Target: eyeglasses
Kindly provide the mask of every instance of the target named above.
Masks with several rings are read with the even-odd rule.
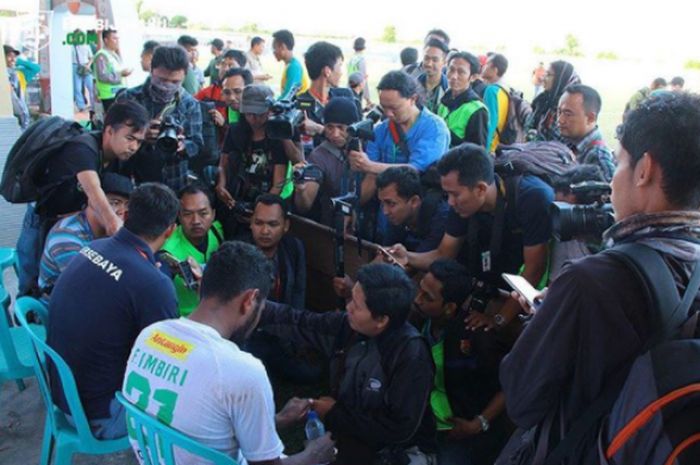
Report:
[[[234,95],[240,95],[243,93],[243,89],[242,88],[238,88],[232,89],[227,88],[222,90],[222,94],[227,96]]]

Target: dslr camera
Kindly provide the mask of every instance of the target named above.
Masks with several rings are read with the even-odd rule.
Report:
[[[177,152],[178,142],[178,134],[182,127],[179,121],[173,115],[168,115],[163,117],[160,125],[159,134],[156,140],[156,147],[158,150],[167,154],[174,154]]]
[[[374,125],[383,119],[384,114],[382,109],[378,105],[365,115],[367,116],[362,120],[347,127],[348,139],[348,150],[359,151],[363,150],[361,141],[375,140],[374,131]]]
[[[566,202],[553,202],[552,207],[553,232],[556,239],[563,241],[567,241],[579,236],[592,236],[600,239],[604,231],[611,227],[615,222],[613,210],[610,200],[611,189],[608,183],[595,181],[588,181],[570,185],[571,191],[582,203],[573,205]]]

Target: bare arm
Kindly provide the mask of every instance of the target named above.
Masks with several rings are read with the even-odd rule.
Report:
[[[273,165],[273,178],[272,185],[269,192],[273,194],[280,194],[284,187],[287,165],[285,164]]]
[[[305,161],[304,160],[303,150],[300,142],[296,144],[293,140],[285,139],[282,143],[285,153],[288,159],[294,164]]]
[[[294,198],[294,203],[298,211],[302,213],[307,213],[312,208],[320,189],[319,183],[312,181],[306,181],[306,182],[295,185]]]
[[[107,197],[102,189],[99,177],[96,171],[89,170],[79,172],[76,176],[80,184],[88,199],[88,203],[97,213],[100,222],[105,229],[108,235],[112,235],[116,233],[118,229],[122,227],[122,221],[114,212],[110,206]]]

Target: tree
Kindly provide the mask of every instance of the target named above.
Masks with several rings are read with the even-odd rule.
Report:
[[[239,30],[240,32],[245,33],[256,33],[260,32],[260,29],[257,23],[245,23]]]
[[[565,44],[564,48],[557,50],[556,49],[556,53],[563,55],[575,57],[584,56],[580,49],[580,44],[578,38],[572,34],[567,34],[565,38]]]
[[[397,39],[396,38],[397,34],[396,31],[396,27],[393,25],[387,25],[384,29],[384,31],[381,40],[388,43],[395,43]]]
[[[183,29],[187,27],[188,18],[186,16],[180,15],[175,15],[171,18],[170,19],[169,24],[171,28],[181,28]]]

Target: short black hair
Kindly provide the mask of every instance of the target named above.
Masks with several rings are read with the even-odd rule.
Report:
[[[489,185],[493,183],[495,178],[493,158],[487,153],[484,147],[471,143],[464,143],[449,150],[439,161],[437,167],[439,173],[442,177],[446,176],[453,171],[457,171],[460,185],[472,188],[478,183],[482,181]]]
[[[270,206],[275,205],[279,205],[282,210],[284,219],[288,218],[290,214],[289,206],[285,199],[282,198],[278,195],[269,193],[265,193],[258,196],[255,201],[253,208],[253,211],[260,204]]]
[[[469,64],[470,70],[470,74],[475,74],[479,73],[481,68],[481,64],[478,58],[474,55],[465,51],[461,51],[450,54],[448,58],[448,64],[450,63],[455,59],[461,59],[465,61]]]
[[[389,316],[389,328],[397,328],[404,324],[410,311],[416,292],[416,286],[403,270],[398,267],[386,264],[369,264],[361,267],[357,274],[357,281],[362,287],[365,297],[366,304],[373,318],[377,319],[383,316]]]
[[[277,31],[273,33],[273,42],[277,41],[276,42],[284,44],[289,51],[293,50],[295,43],[294,35],[289,30],[283,29]]]
[[[671,79],[670,84],[673,86],[678,86],[683,87],[685,83],[685,81],[683,77],[679,76],[676,76]]]
[[[618,131],[621,145],[630,155],[633,167],[647,152],[660,165],[662,173],[662,188],[669,201],[676,206],[689,209],[698,209],[700,205],[700,139],[700,95],[688,93],[669,93],[657,98],[646,99],[634,110],[630,112],[625,122]]]
[[[566,87],[565,92],[571,94],[578,94],[582,96],[585,111],[593,113],[598,116],[602,107],[602,101],[598,92],[593,88],[589,86],[581,84],[574,84]]]
[[[121,126],[125,125],[137,130],[142,130],[148,127],[150,120],[148,112],[141,104],[134,100],[126,99],[117,101],[111,105],[105,116],[104,123],[104,127],[111,127],[117,131]]]
[[[221,80],[222,83],[228,78],[235,76],[241,76],[244,82],[245,86],[249,85],[253,83],[254,79],[251,72],[247,69],[243,68],[233,68],[226,71],[226,72]]]
[[[224,53],[223,58],[231,58],[235,60],[241,68],[245,67],[247,64],[247,58],[244,52],[240,50],[234,49],[230,49]]]
[[[397,70],[399,71],[390,71],[382,77],[377,87],[378,90],[393,90],[398,91],[403,98],[410,98],[418,94],[418,83],[415,78],[403,71]]]
[[[607,182],[599,166],[590,164],[581,164],[576,166],[575,166],[561,174],[552,178],[552,186],[556,192],[559,192],[567,195],[571,193],[571,185],[589,181],[600,182]]]
[[[177,194],[178,198],[181,200],[186,195],[204,194],[207,198],[210,204],[210,208],[214,206],[214,197],[212,192],[207,186],[200,182],[193,182],[180,189]]]
[[[259,44],[265,42],[265,41],[262,37],[258,36],[254,36],[251,40],[250,44],[251,48],[258,45]]]
[[[472,292],[473,285],[473,281],[466,268],[454,259],[438,259],[431,264],[428,271],[442,284],[442,297],[445,304],[454,303],[459,309]]]
[[[309,78],[313,80],[317,79],[321,74],[323,68],[327,66],[332,70],[340,58],[343,59],[343,53],[339,47],[326,41],[319,41],[311,45],[304,54],[305,63]]]
[[[124,225],[127,230],[134,234],[147,240],[153,240],[159,237],[171,226],[175,223],[180,207],[180,203],[174,192],[164,184],[156,183],[144,183],[137,187],[131,194],[129,202],[129,212]]]
[[[187,72],[189,65],[189,61],[187,53],[183,47],[178,45],[174,46],[159,46],[154,51],[151,66],[151,70],[154,70],[158,68],[164,68],[170,71],[175,71],[182,70]]]
[[[441,37],[444,43],[448,46],[449,46],[450,42],[450,37],[444,30],[436,28],[435,29],[431,29],[426,35],[426,39],[427,38],[432,35],[432,36],[436,36]]]
[[[211,256],[204,271],[200,287],[200,300],[213,299],[223,303],[228,302],[250,289],[259,289],[261,300],[266,298],[272,286],[272,277],[273,273],[272,264],[258,248],[252,245],[238,241],[226,241]]]
[[[115,29],[104,29],[102,32],[102,39],[105,40],[113,33],[115,33],[118,31]]]
[[[366,42],[364,38],[363,37],[359,37],[354,40],[353,45],[353,50],[356,51],[361,51],[365,49],[366,47]]]
[[[500,78],[505,74],[508,68],[508,61],[506,57],[502,54],[498,53],[493,53],[487,58],[497,70],[497,74]]]
[[[449,52],[449,47],[442,41],[438,39],[432,38],[425,43],[424,49],[425,48],[432,47],[441,50],[444,54],[446,57]]]
[[[662,87],[666,87],[667,85],[667,80],[662,77],[657,77],[659,78],[655,78],[652,82],[652,87],[657,88]]]
[[[224,46],[224,41],[218,38],[214,38],[210,43],[213,47],[219,51],[223,50]]]
[[[417,63],[418,57],[418,49],[411,47],[405,47],[400,53],[400,59],[403,66],[406,66]]]
[[[177,44],[184,47],[187,46],[198,46],[199,43],[197,39],[192,36],[188,35],[181,35],[177,40]]]
[[[422,187],[420,181],[420,175],[414,168],[407,166],[398,166],[389,168],[380,173],[376,179],[376,183],[377,189],[383,189],[392,184],[396,185],[397,194],[404,199],[409,199],[416,195],[422,197]]]
[[[152,54],[156,48],[160,46],[160,43],[154,40],[148,40],[143,44],[142,55],[148,53]]]

